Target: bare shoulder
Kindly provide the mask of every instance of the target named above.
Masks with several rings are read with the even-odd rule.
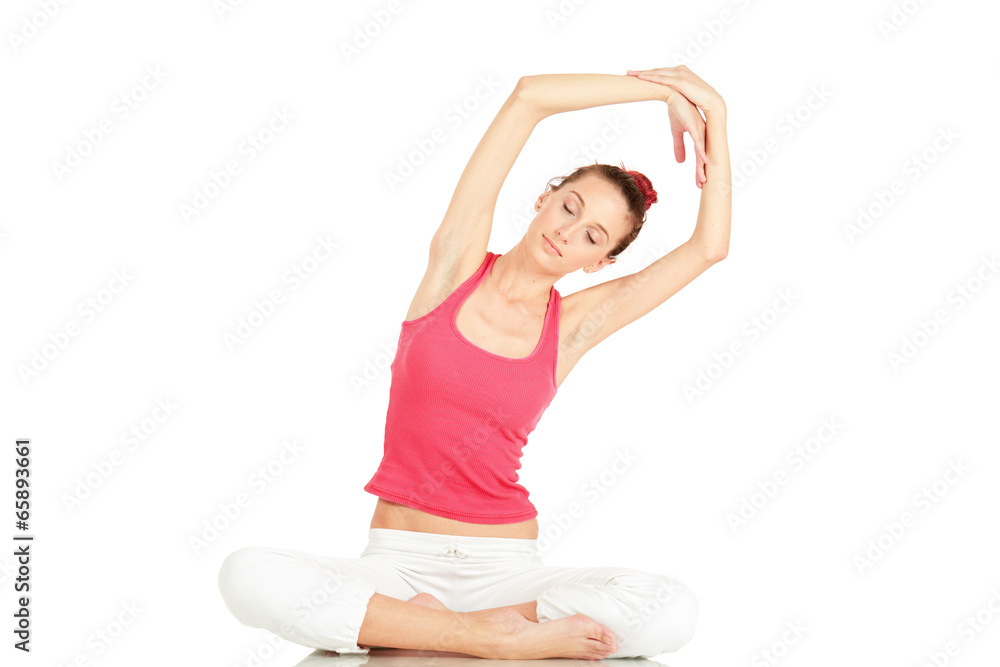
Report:
[[[719,256],[709,256],[698,244],[687,241],[641,270],[594,285],[567,296],[564,302],[566,313],[565,323],[566,333],[560,336],[567,342],[561,344],[568,350],[577,350],[580,356],[616,331],[639,319],[661,305],[711,266],[721,260]]]
[[[593,293],[585,289],[560,297],[559,335],[556,374],[556,386],[560,386],[571,371],[587,351],[593,348],[593,339],[590,335],[588,322],[593,310]]]
[[[433,244],[429,253],[427,267],[406,314],[405,320],[413,320],[429,313],[442,303],[456,289],[477,271],[486,255],[486,249],[459,244],[450,246],[446,244]]]
[[[559,325],[560,341],[560,356],[575,363],[592,345],[588,345],[587,328],[586,323],[592,319],[592,315],[598,306],[595,292],[589,288],[580,290],[561,297],[560,302],[560,321]]]
[[[618,321],[629,297],[634,294],[637,284],[645,282],[641,272],[618,277],[577,291],[561,298],[560,337],[560,362],[566,361],[567,370],[586,353],[628,322]]]

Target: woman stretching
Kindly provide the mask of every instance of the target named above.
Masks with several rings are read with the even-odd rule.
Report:
[[[431,241],[428,266],[403,322],[391,371],[383,460],[364,490],[378,496],[366,547],[359,558],[337,558],[279,548],[245,547],[230,553],[221,565],[218,582],[227,607],[245,625],[267,629],[297,644],[344,653],[365,653],[372,647],[449,651],[496,659],[649,657],[680,648],[691,639],[698,621],[698,599],[683,583],[664,574],[614,567],[571,568],[544,565],[539,555],[537,513],[517,475],[523,445],[567,375],[584,354],[615,331],[647,314],[728,253],[731,211],[731,178],[724,99],[684,65],[616,74],[553,74],[521,77],[479,143],[460,178],[444,218]],[[522,239],[504,255],[487,251],[496,200],[504,180],[536,124],[547,116],[575,109],[654,99],[667,103],[676,161],[684,162],[684,131],[691,135],[696,151],[696,185],[702,189],[696,226],[689,240],[640,271],[580,290],[563,299],[553,283],[578,269],[593,273],[608,265],[635,239],[657,194],[644,174],[605,164],[584,165],[541,193],[534,204],[536,214]]]

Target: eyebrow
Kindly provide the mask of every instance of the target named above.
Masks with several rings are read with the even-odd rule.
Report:
[[[610,235],[604,227],[598,222],[594,222],[595,226],[599,228],[610,241]],[[585,203],[582,197],[578,192],[571,190],[570,193],[575,194],[579,198],[580,202],[582,208],[585,208]]]

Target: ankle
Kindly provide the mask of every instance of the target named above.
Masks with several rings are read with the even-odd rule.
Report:
[[[483,658],[492,659],[502,659],[510,657],[509,653],[511,640],[523,626],[529,626],[524,616],[511,607],[501,607],[468,613],[472,622],[470,634],[473,638],[468,652]]]
[[[498,613],[505,610],[510,610],[515,612],[527,620],[534,623],[538,623],[536,601],[521,603],[521,604],[490,608],[469,612],[465,612],[476,618],[481,618],[494,617]]]
[[[485,653],[494,650],[491,640],[491,636],[486,619],[480,616],[475,612],[463,612],[447,611],[450,616],[445,629],[441,632],[434,650],[464,653],[481,657],[486,657]]]

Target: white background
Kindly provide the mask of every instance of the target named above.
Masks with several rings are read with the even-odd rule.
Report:
[[[725,97],[735,190],[730,255],[652,313],[607,339],[576,365],[529,440],[520,476],[539,511],[548,564],[633,566],[677,576],[700,596],[702,620],[692,643],[661,660],[674,665],[768,665],[760,651],[773,647],[783,665],[922,664],[953,640],[958,651],[946,664],[977,667],[1000,654],[1000,549],[996,516],[1000,493],[996,421],[1000,286],[996,216],[996,4],[980,2],[526,2],[401,2],[393,15],[387,3],[245,2],[221,13],[211,1],[48,3],[16,1],[3,10],[0,241],[2,516],[3,655],[34,664],[170,664],[194,656],[197,664],[245,665],[267,635],[243,626],[225,609],[215,581],[222,558],[243,545],[270,545],[340,556],[360,555],[376,499],[362,490],[380,461],[392,348],[425,265],[427,248],[465,163],[520,75],[555,72],[609,73],[685,63]],[[617,264],[596,275],[569,275],[555,286],[564,294],[636,270],[689,238],[698,210],[693,161],[674,163],[665,105],[643,101],[555,115],[539,123],[500,193],[489,250],[504,253],[523,235],[526,208],[549,180],[595,159],[644,171],[660,193],[642,233]],[[13,440],[32,440],[32,654],[14,651]],[[637,460],[592,504],[580,490],[626,449]],[[180,213],[231,159],[242,169],[189,221]],[[233,349],[225,340],[275,288],[286,298]],[[248,481],[293,438],[304,450],[263,488]],[[251,160],[240,146],[267,127],[277,108],[294,116]],[[282,280],[291,267],[306,265],[321,238],[338,245],[299,286]],[[252,501],[214,537],[204,530],[242,492]],[[109,647],[94,639],[98,630],[113,631],[124,604],[142,609]],[[285,642],[265,665],[293,664],[311,651]],[[787,454],[822,435],[809,461],[797,468]],[[563,530],[554,519],[576,500],[586,511]],[[416,156],[419,166],[393,187],[385,177]],[[415,151],[438,127],[446,138],[426,157]],[[772,496],[754,495],[778,470],[788,475]],[[684,392],[702,372],[713,378],[692,401]],[[733,527],[744,500],[757,503],[756,515]],[[887,530],[908,512],[915,520],[893,539]],[[798,622],[805,634],[783,646],[786,625]],[[367,28],[375,35],[352,54],[344,50]],[[861,208],[872,212],[871,223],[851,238]],[[58,170],[74,150],[87,153],[75,169]],[[132,428],[147,429],[134,449],[122,436]],[[734,342],[744,349],[725,366],[719,361]],[[87,150],[103,119],[113,129]],[[160,423],[157,400],[177,407]],[[967,468],[961,477],[946,476],[951,461]],[[981,631],[962,631],[979,611]],[[88,479],[97,487],[71,503]],[[122,94],[135,106],[122,118]],[[927,487],[935,501],[914,500]],[[89,298],[103,303],[91,319]]]

